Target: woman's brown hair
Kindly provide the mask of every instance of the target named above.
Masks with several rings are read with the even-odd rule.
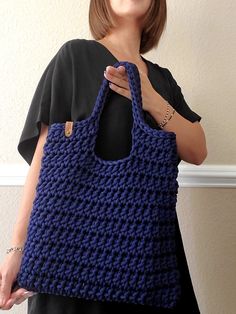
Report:
[[[147,12],[143,21],[143,27],[141,36],[140,53],[142,54],[147,52],[153,48],[157,47],[161,36],[164,30],[166,24],[167,14],[166,0],[152,0],[151,4]],[[89,23],[90,31],[92,35],[95,40],[100,40],[109,33],[110,29],[115,26],[115,22],[112,18],[111,9],[110,4],[108,0],[90,0],[89,13]]]

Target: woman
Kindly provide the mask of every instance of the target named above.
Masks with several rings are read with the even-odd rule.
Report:
[[[207,154],[206,144],[204,132],[200,124],[201,117],[190,108],[185,101],[180,88],[169,70],[145,59],[140,53],[144,53],[157,46],[166,22],[166,1],[143,0],[139,1],[125,0],[112,0],[108,1],[92,0],[90,3],[89,20],[91,32],[95,40],[75,39],[67,41],[59,50],[47,66],[40,80],[33,98],[18,145],[19,154],[31,165],[26,181],[20,209],[11,242],[11,246],[23,246],[26,235],[26,227],[28,222],[41,162],[43,146],[45,142],[49,125],[55,122],[64,122],[71,119],[76,120],[83,120],[91,114],[97,94],[104,76],[112,83],[110,87],[114,92],[109,105],[104,108],[102,115],[100,128],[96,146],[96,154],[105,159],[113,160],[123,158],[129,154],[131,145],[131,137],[132,117],[131,98],[126,71],[124,67],[115,68],[110,66],[120,59],[135,63],[139,69],[141,82],[143,106],[146,121],[151,127],[175,132],[178,148],[179,162],[183,160],[198,165],[203,162]],[[178,223],[176,236],[181,277],[182,295],[177,306],[172,309],[157,309],[142,305],[111,302],[102,302],[41,293],[34,295],[28,299],[28,314],[92,313],[96,314],[119,313],[123,310],[129,313],[200,313],[192,285]],[[10,289],[18,271],[21,259],[21,252],[13,250],[7,256],[0,268],[1,278],[1,295],[3,299],[0,303],[2,309],[10,309],[14,303],[19,304],[26,298],[22,294],[27,291],[21,288],[10,294]],[[168,105],[176,110],[170,118],[171,111],[167,114]]]

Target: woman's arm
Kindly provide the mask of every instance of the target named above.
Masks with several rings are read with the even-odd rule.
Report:
[[[27,228],[32,207],[33,201],[35,197],[35,191],[38,180],[41,165],[41,161],[43,153],[43,147],[46,140],[47,135],[48,131],[48,127],[45,123],[41,123],[41,130],[35,151],[26,179],[23,189],[22,196],[19,207],[18,213],[14,227],[11,242],[11,246],[23,246],[26,239]]]
[[[12,236],[11,241],[11,246],[24,246],[27,234],[27,229],[32,207],[39,175],[41,165],[41,161],[43,154],[43,148],[46,138],[48,130],[48,126],[42,123],[39,137],[29,170],[26,179],[23,190],[23,192],[19,207],[19,209]],[[12,251],[8,254],[6,254],[5,258],[0,266],[0,275],[1,279],[0,292],[0,305],[1,309],[10,309],[13,305],[16,299],[21,298],[21,300],[25,298],[23,294],[27,290],[23,288],[19,288],[15,291],[11,291],[13,283],[16,277],[19,270],[21,264],[22,254],[17,251]]]
[[[200,165],[205,159],[207,155],[206,138],[203,129],[198,121],[192,122],[182,116],[176,111],[173,116],[163,128],[164,130],[168,131],[172,131],[176,133],[176,140],[178,149],[178,153],[181,159],[189,163]],[[159,123],[162,121],[166,113],[166,101],[156,92],[153,98],[152,96],[152,101],[149,102],[148,110],[155,120]]]

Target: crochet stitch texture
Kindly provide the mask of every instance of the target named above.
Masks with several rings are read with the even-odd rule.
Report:
[[[101,113],[110,91],[108,81],[104,78],[91,115],[82,121],[74,121],[72,135],[65,137],[65,123],[55,123],[50,125],[44,149],[39,177],[27,232],[27,236],[21,264],[17,279],[19,286],[32,291],[103,301],[115,301],[140,304],[166,308],[171,308],[175,306],[181,294],[180,276],[177,259],[175,237],[176,205],[178,189],[178,158],[175,132],[153,129],[146,124],[143,117],[140,79],[138,70],[135,64],[125,61],[116,62],[113,66],[124,65],[127,71],[132,99],[133,120],[132,135],[132,148],[128,157],[117,160],[104,160],[96,155],[94,151]]]

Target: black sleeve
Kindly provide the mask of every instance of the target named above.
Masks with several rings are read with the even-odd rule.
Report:
[[[191,109],[187,103],[183,95],[181,87],[179,86],[168,68],[164,68],[165,71],[170,84],[172,96],[173,96],[173,102],[171,105],[175,108],[177,112],[185,118],[192,122],[199,121],[200,123],[201,117],[201,116]]]
[[[35,91],[30,105],[28,111],[20,137],[18,142],[17,149],[20,154],[30,166],[31,164],[41,130],[41,122],[49,125],[55,122],[64,122],[66,119],[70,119],[70,115],[72,91],[72,67],[69,48],[69,42],[65,42],[60,48],[50,61],[43,73],[39,81]]]

